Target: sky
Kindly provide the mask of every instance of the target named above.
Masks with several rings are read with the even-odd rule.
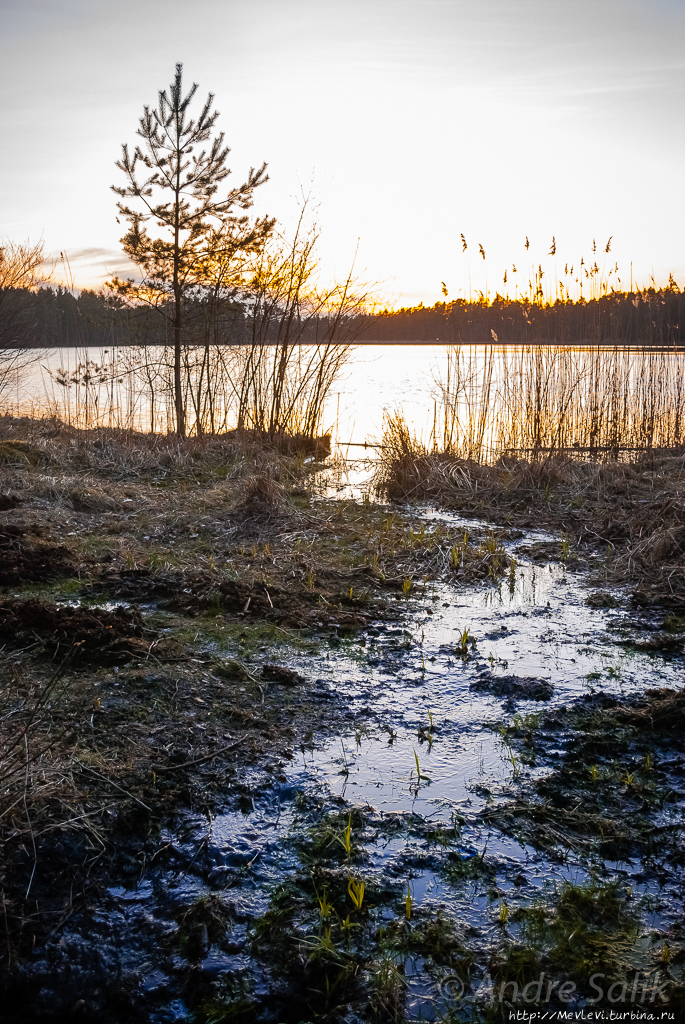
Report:
[[[67,253],[76,287],[100,287],[110,274],[132,271],[121,251],[112,184],[123,184],[115,165],[123,142],[134,144],[143,105],[155,105],[158,91],[169,86],[176,62],[183,61],[185,81],[199,83],[198,98],[212,91],[231,153],[232,183],[241,183],[249,167],[268,161],[270,181],[255,194],[255,213],[270,213],[291,229],[303,194],[309,195],[319,223],[321,273],[328,278],[346,275],[352,265],[381,301],[396,306],[439,301],[444,281],[451,298],[504,290],[504,270],[512,289],[512,264],[524,279],[532,265],[543,264],[547,283],[563,273],[563,265],[591,259],[594,238],[606,269],[618,262],[621,285],[637,284],[666,283],[669,273],[685,286],[685,3],[681,0],[254,0],[117,0],[0,0],[0,240],[43,239],[48,253]],[[554,236],[557,255],[548,256]]]

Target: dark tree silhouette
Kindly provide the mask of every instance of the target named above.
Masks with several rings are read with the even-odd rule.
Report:
[[[125,252],[143,273],[141,285],[115,278],[110,284],[121,294],[156,306],[172,322],[174,343],[174,396],[177,434],[184,437],[186,431],[181,369],[182,347],[184,343],[184,306],[189,293],[196,295],[213,284],[216,266],[223,267],[243,254],[260,250],[273,229],[274,219],[264,217],[251,220],[245,212],[252,206],[254,190],[268,180],[265,163],[258,169],[251,168],[244,183],[221,196],[220,187],[231,172],[226,163],[229,152],[222,132],[211,137],[219,113],[211,109],[215,97],[210,93],[196,120],[187,113],[197,90],[195,83],[184,97],[182,86],[182,64],[178,63],[169,91],[159,91],[157,109],[145,106],[137,133],[145,142],[131,153],[126,143],[122,147],[122,159],[115,165],[127,176],[125,187],[111,186],[123,201],[118,203],[118,209],[130,226],[121,241]],[[148,230],[148,223],[157,229],[154,237]]]
[[[49,277],[49,273],[38,273],[45,264],[43,242],[33,243],[28,241],[24,244],[8,242],[0,246],[0,396],[16,380],[19,373],[34,358],[20,349],[35,342],[38,331],[33,308],[34,292],[38,284]]]

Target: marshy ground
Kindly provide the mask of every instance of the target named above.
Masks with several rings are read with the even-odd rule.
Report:
[[[509,467],[509,485],[476,498],[473,467],[452,471],[452,487],[418,492],[446,509],[330,498],[312,454],[274,454],[244,438],[174,440],[70,429],[59,423],[6,420],[0,426],[0,678],[3,986],[7,1020],[326,1022],[506,1019],[508,1004],[558,1006],[582,1006],[594,998],[611,1008],[648,1004],[682,1013],[685,756],[682,743],[684,614],[682,609],[680,485],[682,458],[646,474],[617,471],[602,493],[609,526],[568,474],[553,488],[536,467]],[[627,529],[630,508],[643,518]]]

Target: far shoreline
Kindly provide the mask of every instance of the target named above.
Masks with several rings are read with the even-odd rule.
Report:
[[[491,348],[497,351],[507,349],[548,348],[568,348],[578,351],[598,350],[641,351],[672,353],[685,351],[685,345],[660,345],[645,343],[619,343],[607,341],[589,341],[581,343],[566,343],[554,341],[538,341],[526,343],[516,342],[494,342],[490,339],[479,341],[450,341],[437,338],[433,340],[409,340],[405,339],[391,340],[361,339],[346,343],[350,348],[367,347],[436,347]],[[25,351],[44,352],[68,351],[83,349],[98,349],[103,352],[112,349],[139,348],[164,348],[162,343],[146,345],[134,342],[122,342],[120,343],[98,344],[34,345],[4,346],[0,350],[7,352],[21,352]],[[250,347],[250,342],[215,342],[209,347]],[[292,342],[290,347],[315,347],[317,342]],[[204,348],[204,344],[186,344],[183,348]],[[278,343],[268,343],[264,347],[273,347]]]

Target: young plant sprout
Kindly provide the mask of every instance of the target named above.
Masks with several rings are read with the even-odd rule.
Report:
[[[409,883],[407,883],[407,889],[405,899],[405,912],[406,920],[410,920],[412,915],[413,901],[413,894]]]
[[[365,889],[365,884],[363,880],[356,880],[350,876],[348,883],[348,893],[356,909],[361,910],[363,902]]]
[[[352,843],[351,836],[351,812],[350,812],[347,825],[341,836],[337,836],[336,839],[344,849],[347,859],[349,860],[351,856]]]

